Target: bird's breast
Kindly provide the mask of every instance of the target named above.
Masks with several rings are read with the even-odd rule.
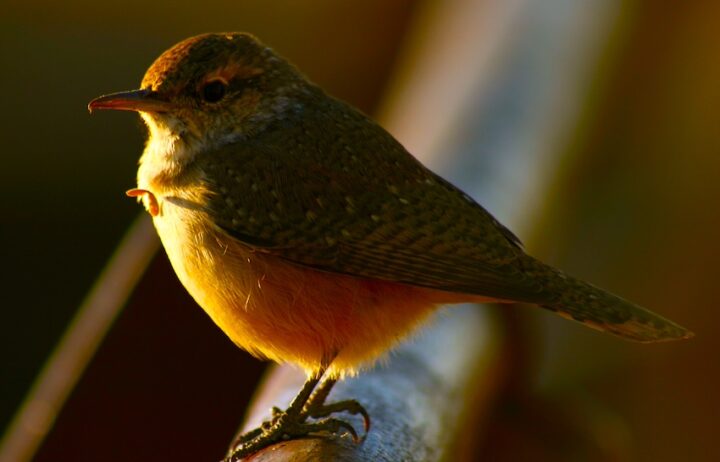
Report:
[[[253,249],[216,228],[204,212],[181,205],[171,197],[158,196],[160,213],[154,217],[154,223],[174,269],[189,293],[234,343],[256,355],[280,362],[292,362],[309,371],[316,371],[334,358],[329,373],[337,376],[352,373],[364,364],[370,363],[405,336],[423,321],[438,303],[457,302],[452,294],[440,293],[400,284],[320,271],[297,265]]]

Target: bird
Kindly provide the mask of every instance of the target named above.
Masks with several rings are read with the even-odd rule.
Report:
[[[310,82],[296,67],[249,33],[208,33],[186,39],[161,54],[146,71],[139,89],[103,95],[89,102],[88,109],[138,111],[148,129],[148,139],[138,165],[137,186],[126,193],[144,203],[180,282],[234,344],[256,356],[302,367],[308,380],[286,410],[275,409],[272,420],[236,439],[225,460],[234,462],[280,440],[319,433],[358,435],[351,425],[332,415],[343,411],[362,415],[367,432],[371,418],[358,401],[325,402],[333,384],[368,367],[417,329],[441,306],[469,302],[526,303],[540,306],[592,328],[641,343],[691,338],[692,332],[648,310],[554,268],[527,254],[518,238],[472,198],[424,166],[374,120]]]

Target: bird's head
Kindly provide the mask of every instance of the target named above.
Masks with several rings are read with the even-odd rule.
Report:
[[[301,96],[309,91],[310,86],[295,68],[249,34],[239,33],[203,34],[184,40],[163,53],[148,69],[138,90],[115,93],[99,97],[89,103],[88,110],[106,109],[138,111],[149,127],[151,140],[155,137],[162,137],[194,147],[211,147],[238,140],[264,128],[272,121],[280,120],[302,109]]]

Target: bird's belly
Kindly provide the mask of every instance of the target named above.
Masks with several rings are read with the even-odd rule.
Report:
[[[360,278],[310,269],[252,249],[213,228],[202,214],[166,204],[154,222],[170,260],[180,280],[192,296],[234,343],[256,355],[280,362],[292,362],[309,371],[315,371],[331,362],[329,373],[338,376],[355,373],[361,366],[371,363],[422,323],[439,303],[458,302],[455,295],[394,283]]]
[[[235,343],[255,354],[259,353],[250,340],[253,331],[252,324],[252,316],[247,310],[254,282],[253,267],[249,262],[250,250],[244,255],[230,254],[215,237],[216,233],[213,228],[199,212],[184,209],[163,201],[161,213],[153,218],[154,224],[173,268],[181,282],[195,300],[207,313],[211,318]]]

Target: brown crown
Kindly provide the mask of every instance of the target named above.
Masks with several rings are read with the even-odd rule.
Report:
[[[273,53],[249,33],[215,33],[195,36],[182,41],[166,51],[150,66],[142,80],[141,88],[148,89],[168,94],[176,92],[203,79],[208,69],[217,69],[231,65],[241,64],[244,68],[257,70],[262,69],[265,59]]]

